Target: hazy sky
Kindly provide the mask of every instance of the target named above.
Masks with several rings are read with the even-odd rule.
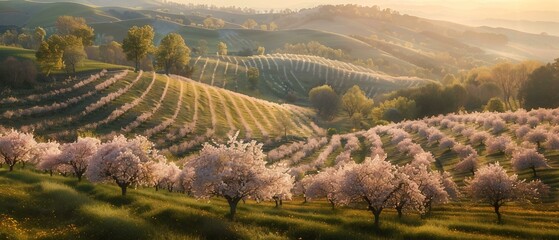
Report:
[[[364,5],[378,5],[383,8],[388,7],[393,8],[401,12],[419,16],[440,19],[458,18],[471,20],[489,18],[519,19],[537,21],[559,21],[559,0],[315,0],[311,1],[307,0],[172,0],[186,3],[207,4],[211,4],[221,6],[233,6],[248,7],[258,9],[268,9],[272,8],[277,9],[286,8],[297,9],[311,7],[321,4],[341,4],[350,3]]]

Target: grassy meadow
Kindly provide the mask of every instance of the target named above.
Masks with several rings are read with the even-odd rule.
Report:
[[[161,190],[157,192],[153,188],[132,190],[128,196],[122,197],[117,185],[82,183],[71,177],[54,176],[29,170],[23,170],[18,168],[15,172],[8,172],[4,169],[0,170],[0,192],[4,199],[0,203],[0,238],[15,239],[75,239],[79,238],[112,239],[388,239],[559,239],[559,212],[549,204],[522,207],[508,204],[503,209],[504,223],[498,225],[490,207],[461,202],[435,207],[430,215],[423,219],[417,214],[404,215],[403,219],[398,219],[396,212],[390,209],[382,212],[380,229],[374,229],[372,214],[360,206],[356,206],[332,210],[326,201],[304,202],[301,198],[285,201],[282,207],[276,209],[273,202],[258,203],[251,201],[239,205],[237,219],[233,223],[225,217],[229,209],[226,201],[222,199],[197,200],[185,195]]]

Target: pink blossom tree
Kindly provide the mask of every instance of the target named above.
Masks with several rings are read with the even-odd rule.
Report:
[[[453,151],[462,159],[464,159],[470,155],[472,154],[476,154],[477,156],[477,151],[472,147],[469,145],[465,145],[458,143],[460,144],[456,144],[453,148]]]
[[[177,184],[179,184],[179,177],[181,173],[181,171],[177,165],[173,162],[171,162],[167,164],[166,172],[162,182],[161,181],[161,186],[165,188],[170,192],[177,188]]]
[[[548,168],[550,167],[547,162],[545,156],[539,153],[534,149],[530,149],[522,148],[522,149],[513,153],[511,161],[513,167],[516,171],[520,171],[526,169],[531,169],[533,173],[533,178],[537,177],[536,168]]]
[[[177,183],[175,185],[175,190],[179,192],[186,193],[184,194],[191,195],[192,193],[192,184],[194,176],[194,169],[188,165],[185,165],[179,174],[178,177]]]
[[[471,172],[473,176],[478,167],[478,155],[476,154],[471,154],[469,155],[458,163],[456,164],[455,168],[457,171],[464,172]]]
[[[439,145],[440,148],[445,149],[451,150],[457,143],[453,138],[447,137],[445,137],[441,139]]]
[[[270,176],[272,179],[272,194],[273,192],[272,198],[275,203],[275,207],[277,208],[283,205],[283,200],[287,199],[289,201],[292,197],[292,190],[294,187],[294,178],[290,175],[286,173],[287,169],[276,167],[270,172]]]
[[[88,167],[86,173],[87,178],[92,182],[105,182],[114,181],[121,189],[122,196],[126,196],[127,188],[132,185],[137,186],[146,185],[152,182],[154,165],[158,162],[162,162],[166,161],[165,157],[159,154],[154,148],[153,143],[143,136],[138,136],[132,139],[128,139],[121,135],[115,137],[110,141],[101,145],[96,153],[91,159]]]
[[[53,171],[57,168],[59,161],[59,157],[61,153],[60,146],[59,142],[54,141],[50,141],[45,143],[38,143],[33,152],[34,155],[37,162],[35,167],[40,170],[48,171],[52,177]]]
[[[517,175],[509,176],[503,168],[498,163],[490,164],[479,169],[475,174],[473,178],[466,179],[466,189],[470,196],[476,201],[488,204],[493,207],[499,223],[501,223],[502,219],[500,209],[503,205],[509,202],[520,202],[537,200],[543,192],[540,189],[543,184],[537,180],[535,182],[527,183],[522,180],[518,180]]]
[[[555,150],[559,149],[559,136],[556,134],[549,134],[549,136],[547,140],[544,144],[544,147],[549,150]]]
[[[364,162],[360,164],[352,163],[345,164],[346,170],[341,181],[341,192],[343,199],[342,203],[347,204],[351,202],[366,202],[369,211],[374,215],[375,221],[374,220],[375,228],[379,226],[380,215],[385,208],[389,207],[393,207],[393,201],[398,191],[401,191],[406,183],[403,179],[406,178],[397,169],[394,165],[385,160],[385,157],[378,156],[373,159],[367,157]],[[419,189],[410,185],[411,191],[419,192]]]
[[[324,198],[331,204],[332,209],[336,209],[334,208],[341,203],[340,187],[341,181],[340,181],[344,171],[341,167],[339,168],[328,168],[324,171],[320,172],[313,176],[308,176],[309,180],[309,184],[306,188],[306,196],[309,201],[312,201],[313,199]]]
[[[439,173],[430,170],[430,162],[423,157],[418,160],[414,159],[411,163],[406,165],[400,169],[402,173],[409,177],[410,180],[417,184],[419,190],[424,197],[424,201],[421,201],[422,206],[426,213],[430,213],[432,206],[435,204],[445,203],[448,202],[448,193],[444,189],[441,176]],[[433,156],[429,153],[429,155],[425,154],[425,156]]]
[[[96,152],[101,142],[98,139],[89,137],[84,138],[80,138],[75,142],[62,145],[61,150],[61,154],[58,159],[60,164],[70,166],[74,174],[78,179],[78,181],[81,181],[83,175],[86,171],[90,161],[93,156]]]
[[[425,200],[425,196],[421,194],[419,190],[419,186],[407,176],[402,175],[403,179],[401,179],[405,182],[399,190],[394,193],[394,196],[390,200],[397,212],[399,218],[402,218],[403,214],[410,211],[415,211],[423,213],[425,209],[423,204]],[[399,171],[403,171],[400,168]]]
[[[486,144],[485,143],[488,138],[490,138],[490,134],[486,132],[474,132],[469,138],[470,143],[475,146],[476,145]]]
[[[488,154],[503,153],[504,153],[507,148],[507,146],[513,141],[510,137],[506,135],[501,136],[489,138],[486,142],[486,147]]]
[[[14,166],[19,162],[25,163],[30,160],[33,155],[32,152],[35,147],[36,147],[37,143],[31,133],[25,133],[17,131],[12,129],[5,134],[0,136],[0,154],[1,160],[9,166],[9,171],[13,171]]]
[[[524,137],[525,140],[530,142],[536,144],[538,149],[542,148],[541,147],[541,143],[545,142],[548,138],[548,134],[546,130],[540,127],[534,129],[527,133]]]
[[[243,199],[252,198],[262,200],[272,199],[274,195],[278,193],[275,182],[279,180],[273,170],[266,167],[264,159],[265,156],[262,150],[262,145],[253,141],[246,143],[241,140],[237,140],[238,132],[235,136],[231,137],[226,144],[204,144],[199,156],[192,161],[191,165],[194,169],[194,175],[192,185],[192,190],[195,197],[202,198],[209,198],[213,196],[223,197],[228,201],[230,209],[229,219],[234,220],[238,202]]]
[[[459,188],[453,179],[452,175],[448,172],[447,173],[446,171],[441,174],[442,182],[444,189],[448,194],[449,198],[452,200],[457,200],[461,195]]]

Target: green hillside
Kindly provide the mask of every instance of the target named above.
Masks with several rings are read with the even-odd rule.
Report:
[[[27,59],[35,61],[35,51],[21,48],[4,46],[0,46],[0,61],[2,61],[8,57],[14,57],[22,59]],[[76,66],[76,72],[89,72],[98,70],[103,69],[111,70],[124,69],[129,67],[118,65],[110,64],[92,60],[86,59],[81,65]],[[55,74],[64,73],[64,70],[57,70],[52,72]]]
[[[401,220],[394,209],[383,209],[380,229],[374,229],[372,214],[361,205],[331,209],[331,205],[326,200],[318,199],[306,203],[299,197],[283,202],[283,206],[275,208],[273,202],[257,202],[249,200],[240,204],[235,222],[227,220],[228,204],[223,199],[197,200],[187,195],[148,188],[131,189],[126,197],[121,197],[119,188],[113,184],[91,184],[86,181],[79,183],[72,177],[53,176],[18,166],[14,173],[0,168],[0,192],[4,201],[0,201],[0,237],[21,239],[32,238],[46,239],[79,238],[162,239],[234,238],[239,239],[376,239],[380,238],[401,239],[555,239],[559,237],[556,227],[559,223],[559,215],[557,203],[559,180],[559,151],[546,148],[540,150],[548,160],[550,168],[538,170],[538,177],[551,188],[550,195],[544,198],[542,203],[532,205],[510,203],[502,206],[503,223],[496,223],[492,206],[473,203],[469,196],[465,194],[447,204],[435,204],[430,214],[422,217],[415,213],[407,213]],[[470,177],[471,173],[457,171],[454,167],[459,159],[456,153],[428,141],[429,135],[423,135],[421,130],[413,130],[414,123],[424,123],[419,129],[434,128],[461,144],[473,146],[480,155],[479,165],[500,161],[510,174],[518,173],[520,179],[533,180],[531,170],[513,171],[508,157],[504,154],[489,154],[485,146],[474,144],[458,130],[464,127],[487,133],[492,137],[509,136],[520,145],[521,139],[516,136],[517,124],[506,123],[506,130],[496,133],[490,128],[468,116],[454,115],[448,118],[439,117],[376,128],[368,131],[334,136],[300,159],[297,151],[279,158],[279,162],[286,162],[291,170],[310,169],[309,174],[313,174],[315,167],[328,168],[340,161],[342,153],[350,151],[350,161],[360,162],[373,151],[372,145],[377,145],[374,135],[379,133],[380,144],[393,164],[403,165],[413,158],[401,151],[395,141],[395,128],[407,132],[411,141],[434,155],[436,161],[430,164],[432,169],[443,169],[451,174],[459,187],[463,187],[465,178]],[[551,128],[550,119],[558,114],[552,113],[538,123],[538,127]],[[350,138],[357,138],[359,147],[349,151]],[[319,159],[329,147],[331,151],[321,164]],[[342,139],[341,143],[334,148],[330,148],[335,138]],[[531,117],[548,110],[540,110],[527,113]],[[483,118],[505,117],[489,113]]]
[[[343,93],[352,86],[357,85],[371,98],[393,91],[406,88],[421,86],[432,81],[415,77],[394,77],[355,65],[313,56],[286,54],[267,54],[269,55],[246,57],[229,56],[213,57],[196,57],[191,60],[191,64],[194,68],[191,78],[197,81],[266,99],[285,101],[289,92],[291,97],[301,104],[307,104],[308,92],[314,87],[325,84],[331,85],[339,94]],[[260,76],[257,92],[250,90],[246,72],[249,67],[259,68]]]
[[[250,97],[186,79],[161,75],[150,72],[112,71],[100,76],[85,77],[50,84],[33,91],[13,91],[7,96],[2,96],[0,110],[2,117],[2,125],[22,129],[33,129],[36,134],[49,138],[68,140],[73,138],[79,133],[88,132],[107,138],[116,133],[124,133],[131,136],[135,134],[147,135],[163,149],[170,153],[182,155],[198,147],[204,142],[213,139],[221,139],[239,130],[241,137],[252,138],[271,143],[284,135],[283,126],[279,119],[283,117],[288,117],[287,134],[299,137],[303,137],[324,133],[308,119],[314,113],[306,109],[290,105],[281,105]],[[83,82],[78,88],[73,85]]]
[[[53,26],[58,16],[67,15],[85,18],[88,23],[117,21],[119,19],[93,7],[71,2],[41,3],[15,0],[13,1],[4,1],[0,2],[0,22],[4,25],[10,25],[25,26],[31,28],[39,26],[45,27],[49,27]]]

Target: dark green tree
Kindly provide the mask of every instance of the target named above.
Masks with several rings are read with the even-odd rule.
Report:
[[[326,85],[322,85],[314,88],[310,90],[309,95],[309,99],[314,108],[317,109],[319,116],[326,119],[330,119],[337,113],[339,108],[340,102],[339,98],[335,91],[330,86]]]

